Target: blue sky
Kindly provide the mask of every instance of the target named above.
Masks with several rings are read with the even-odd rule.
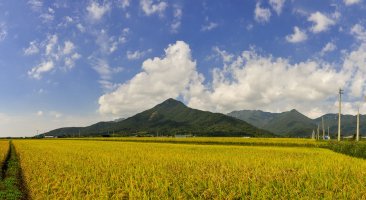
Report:
[[[216,112],[226,113],[233,110],[252,109],[280,112],[294,108],[311,117],[317,117],[325,113],[337,111],[337,91],[340,86],[345,90],[344,112],[354,114],[359,105],[362,112],[366,112],[366,106],[362,103],[366,90],[366,5],[364,0],[331,0],[327,1],[307,0],[259,0],[205,1],[125,0],[51,1],[30,0],[26,1],[0,1],[0,136],[26,136],[64,126],[87,125],[98,121],[130,116],[153,106],[170,97],[181,100],[191,107]]]

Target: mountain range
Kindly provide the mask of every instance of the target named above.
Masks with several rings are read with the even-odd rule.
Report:
[[[242,120],[226,115],[219,113],[215,113],[189,108],[181,102],[173,99],[167,99],[167,100],[159,104],[152,108],[125,119],[118,120],[107,122],[101,122],[85,127],[69,127],[56,129],[44,134],[48,136],[68,137],[77,136],[87,136],[118,135],[122,136],[137,135],[143,136],[152,135],[171,135],[188,134],[198,136],[239,136],[262,137],[275,137],[274,134],[267,130],[260,129]]]
[[[322,117],[324,122],[325,132],[327,134],[329,128],[330,135],[334,137],[338,134],[338,114],[327,114],[315,119],[311,119],[294,109],[286,112],[276,113],[266,112],[258,110],[248,110],[234,111],[226,115],[228,115],[240,119],[249,123],[257,127],[262,129],[269,130],[277,135],[287,137],[310,137],[313,130],[316,132],[319,124],[320,132],[322,135]],[[356,116],[350,115],[341,115],[342,123],[342,135],[347,136],[353,135],[356,131]],[[366,124],[366,115],[360,115],[360,130],[361,134],[366,132],[366,126],[362,126],[362,124]]]

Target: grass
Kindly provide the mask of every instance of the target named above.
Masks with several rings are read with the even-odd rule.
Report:
[[[30,198],[35,199],[53,199],[57,198],[74,199],[121,199],[125,198],[136,199],[236,199],[240,198],[249,199],[366,199],[365,187],[366,183],[366,161],[333,152],[327,149],[319,148],[264,146],[206,145],[133,142],[122,142],[66,140],[16,140],[14,143],[20,158],[26,184],[28,185]],[[265,144],[273,142],[283,142],[283,139],[273,140],[268,139]],[[307,145],[307,141],[298,140],[300,142]],[[214,142],[224,140],[215,138]]]
[[[21,177],[21,171],[19,163],[19,160],[17,156],[13,145],[12,142],[6,141],[8,147],[6,159],[3,161],[2,174],[2,179],[0,182],[0,199],[15,200],[22,199],[26,199],[26,195],[23,193],[22,188],[23,187]]]
[[[356,141],[345,141],[337,142],[333,141],[335,142],[330,142],[327,146],[327,148],[339,153],[341,153],[355,157],[363,158],[366,159],[366,141],[354,142]]]

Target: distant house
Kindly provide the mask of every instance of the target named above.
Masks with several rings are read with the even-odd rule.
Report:
[[[57,136],[46,136],[43,138],[57,138]]]

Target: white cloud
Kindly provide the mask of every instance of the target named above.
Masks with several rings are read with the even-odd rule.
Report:
[[[40,17],[41,18],[43,23],[48,23],[54,20],[54,16],[55,12],[52,8],[48,8],[47,12],[41,14]]]
[[[269,2],[273,10],[276,10],[274,11],[278,14],[276,15],[280,15],[282,11],[285,1],[286,0],[269,0]]]
[[[120,3],[121,7],[125,9],[126,8],[130,6],[130,0],[120,0]]]
[[[358,40],[365,41],[366,43],[366,31],[364,27],[359,24],[354,25],[351,29],[351,32],[350,33],[355,36]]]
[[[258,109],[275,112],[281,112],[295,108],[311,117],[317,117],[322,114],[338,109],[333,105],[337,100],[337,92],[340,87],[346,91],[344,102],[348,105],[348,109],[345,113],[353,111],[352,100],[362,97],[366,90],[366,50],[366,44],[362,44],[359,48],[345,54],[344,63],[337,67],[323,61],[309,59],[303,62],[292,63],[287,59],[260,55],[253,50],[245,51],[237,57],[227,56],[231,54],[218,49],[214,50],[223,57],[223,67],[213,69],[212,74],[212,81],[205,83],[203,76],[196,71],[196,64],[191,57],[191,52],[189,47],[186,43],[178,41],[177,43],[168,47],[165,51],[165,56],[161,58],[148,59],[143,63],[141,72],[137,74],[131,79],[120,85],[112,92],[107,93],[99,98],[99,111],[104,114],[122,115],[126,117],[149,108],[170,97],[174,98],[183,97],[184,101],[191,107],[216,112],[229,112],[233,110],[250,109]]]
[[[156,13],[157,15],[158,13],[161,17],[163,14],[163,13],[168,6],[168,4],[164,1],[162,1],[154,3],[154,1],[152,0],[140,0],[140,4],[141,8],[145,14],[145,15],[149,16]]]
[[[336,46],[333,42],[328,42],[323,48],[320,53],[321,55],[325,55],[326,53],[331,52],[335,50],[336,50],[337,47]]]
[[[112,71],[107,61],[102,59],[100,59],[96,62],[97,63],[93,65],[93,69],[100,75],[102,79],[106,80],[110,80],[111,79]]]
[[[343,66],[343,73],[347,74],[351,77],[349,82],[347,91],[349,91],[348,95],[354,98],[361,97],[366,94],[366,61],[366,44],[364,41],[357,49],[353,51],[349,52],[345,58]]]
[[[269,9],[267,8],[261,8],[260,5],[259,1],[256,5],[254,13],[254,17],[257,22],[264,23],[269,22],[271,15],[271,13]]]
[[[87,6],[89,7],[86,8],[92,20],[99,21],[106,13],[110,11],[110,4],[106,4],[102,5],[97,2],[93,1]]]
[[[50,55],[51,53],[54,49],[54,48],[58,42],[58,36],[55,34],[48,37],[48,42],[46,46],[46,52],[45,50],[46,55]]]
[[[299,27],[295,26],[294,29],[294,33],[290,35],[286,36],[286,40],[291,43],[297,43],[302,42],[306,40],[307,40],[307,35],[305,31],[301,31]]]
[[[72,17],[68,16],[65,16],[65,18],[66,22],[71,23],[74,21]]]
[[[137,51],[139,50],[132,52],[134,51],[127,51],[126,55],[127,59],[132,60],[137,60],[143,57],[147,54],[153,51],[151,50],[153,49],[149,49],[145,51]]]
[[[333,94],[339,87],[345,84],[346,77],[329,66],[312,61],[291,64],[286,59],[261,56],[252,51],[245,51],[231,63],[225,64],[223,69],[214,68],[213,75],[213,80],[209,89],[198,92],[198,96],[189,95],[186,97],[188,104],[192,107],[219,112],[229,112],[233,110],[246,109],[261,109],[275,112],[289,110],[295,108],[307,113],[310,109],[319,105],[317,104]]]
[[[361,2],[363,0],[343,0],[344,3],[346,3],[344,4],[348,6],[351,5],[357,4]]]
[[[123,71],[125,69],[122,67],[117,67],[113,68],[109,66],[108,61],[104,59],[98,59],[92,63],[93,67],[94,70],[99,74],[100,78],[100,80],[98,81],[102,87],[105,91],[110,91],[114,89],[119,85],[111,82],[112,76]]]
[[[208,24],[204,25],[201,27],[201,31],[209,31],[218,27],[218,24],[213,22],[209,22]]]
[[[64,65],[66,68],[67,69],[72,69],[75,65],[76,60],[80,59],[81,57],[81,55],[77,53],[73,53],[71,56],[65,57],[64,61]]]
[[[100,48],[100,52],[103,54],[110,54],[116,51],[117,50],[119,45],[123,44],[127,41],[126,37],[128,33],[129,29],[127,28],[128,29],[125,28],[122,32],[122,33],[118,38],[114,36],[109,36],[109,35],[106,30],[103,29],[93,34],[96,36],[96,43]],[[126,31],[127,29],[127,33]]]
[[[82,24],[78,23],[76,26],[81,33],[84,33],[86,29],[85,28]]]
[[[43,4],[42,0],[28,0],[28,2],[27,2],[30,6],[33,11],[40,11],[43,5]]]
[[[75,48],[75,45],[70,41],[65,41],[63,50],[62,51],[64,55],[67,55],[73,52]]]
[[[81,55],[76,52],[76,47],[73,42],[66,40],[61,46],[59,43],[59,37],[55,34],[53,35],[49,35],[46,40],[38,44],[34,41],[30,42],[30,46],[24,50],[24,55],[31,55],[40,52],[41,50],[45,53],[41,54],[42,62],[28,71],[28,75],[32,78],[37,79],[41,79],[44,73],[46,73],[56,69],[56,66],[60,66],[59,68],[66,70],[72,69],[74,67],[76,60],[80,59]]]
[[[144,61],[142,65],[142,71],[134,76],[132,79],[119,86],[115,91],[105,94],[99,98],[99,112],[105,114],[113,114],[121,116],[129,116],[137,112],[145,110],[166,99],[172,97],[178,97],[182,92],[190,87],[191,83],[195,80],[198,75],[196,71],[196,63],[191,58],[191,54],[189,46],[185,43],[181,41],[178,41],[174,44],[170,45],[165,51],[165,56],[161,58],[155,57],[155,58]]]
[[[221,56],[222,59],[225,63],[230,62],[231,62],[234,57],[234,55],[228,53],[224,50],[220,50],[216,45],[214,48],[213,46],[213,51],[220,56]]]
[[[54,68],[54,64],[53,61],[49,60],[50,61],[45,61],[41,62],[38,66],[33,67],[29,72],[28,70],[28,75],[35,79],[40,79],[42,78],[42,74],[50,71]]]
[[[335,21],[332,19],[321,13],[317,11],[318,12],[313,13],[308,17],[308,21],[312,22],[314,23],[312,27],[309,29],[314,33],[318,33],[326,31],[331,27],[329,26],[335,25]]]
[[[181,24],[181,20],[183,13],[182,9],[178,6],[173,6],[175,7],[174,12],[174,16],[173,21],[171,25],[171,32],[173,33],[177,33],[179,28],[180,28]]]
[[[38,45],[36,41],[32,41],[29,43],[29,47],[25,49],[24,50],[24,55],[28,55],[26,56],[31,55],[37,54],[39,53],[39,49]]]
[[[0,23],[0,42],[4,40],[5,39],[7,35],[7,31],[6,27],[4,23]]]

